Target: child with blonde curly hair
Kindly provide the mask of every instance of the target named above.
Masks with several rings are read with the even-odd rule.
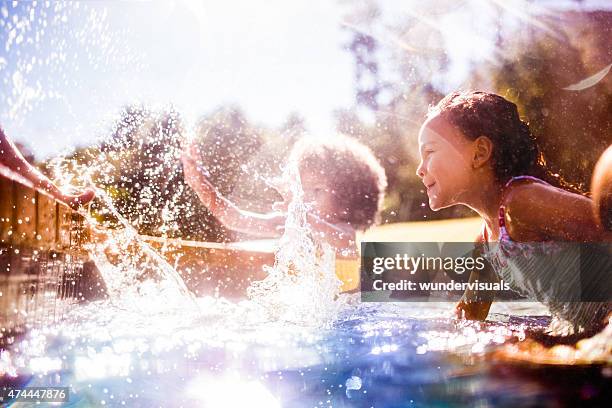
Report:
[[[382,204],[387,182],[384,170],[370,150],[353,138],[342,136],[336,136],[326,139],[315,139],[304,137],[295,144],[290,153],[288,163],[297,166],[302,189],[304,202],[311,205],[312,209],[308,214],[308,220],[315,234],[323,241],[335,248],[338,255],[345,257],[355,257],[357,253],[356,246],[356,231],[366,229],[377,222],[377,216]],[[188,145],[182,158],[185,179],[211,213],[229,229],[263,238],[280,236],[285,223],[286,214],[279,211],[262,214],[242,210],[218,193],[207,177],[197,161],[197,147]],[[285,191],[279,191],[285,200],[290,200]]]

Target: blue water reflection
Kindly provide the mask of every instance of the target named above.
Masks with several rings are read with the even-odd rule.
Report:
[[[31,333],[3,352],[4,372],[12,368],[18,377],[4,376],[4,384],[39,386],[71,386],[70,406],[188,407],[199,406],[306,407],[331,406],[335,407],[524,406],[563,406],[580,402],[596,403],[610,397],[610,371],[605,367],[552,367],[520,365],[493,361],[489,358],[491,351],[522,336],[526,327],[545,326],[549,317],[510,317],[504,314],[493,314],[493,321],[486,324],[458,322],[444,316],[441,306],[381,305],[359,305],[347,309],[330,329],[305,329],[277,323],[250,323],[235,317],[246,311],[228,307],[195,320],[171,318],[169,313],[151,324],[119,309],[106,315],[106,324],[70,321],[61,327]]]

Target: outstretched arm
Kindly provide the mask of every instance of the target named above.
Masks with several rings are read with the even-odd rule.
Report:
[[[8,138],[5,134],[2,128],[0,128],[0,164],[2,164],[31,182],[35,188],[42,189],[58,200],[63,202],[75,209],[82,205],[87,203],[93,199],[95,194],[94,191],[89,189],[82,193],[78,194],[68,194],[64,193],[52,182],[25,159],[14,144]]]
[[[182,161],[185,180],[190,187],[195,191],[201,201],[208,209],[212,214],[216,218],[226,227],[231,230],[250,234],[258,237],[267,238],[276,237],[280,235],[281,230],[284,225],[285,218],[283,214],[279,212],[275,212],[266,214],[262,214],[246,211],[240,209],[220,194],[217,190],[207,178],[202,168],[198,166],[194,158],[196,156],[194,146],[188,146],[183,153],[182,157]]]

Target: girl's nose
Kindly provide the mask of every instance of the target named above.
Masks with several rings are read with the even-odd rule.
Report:
[[[422,179],[425,176],[423,163],[422,160],[416,170],[416,175],[420,178]]]

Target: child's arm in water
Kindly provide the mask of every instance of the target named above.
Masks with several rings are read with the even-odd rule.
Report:
[[[224,197],[219,194],[217,190],[198,167],[194,159],[193,151],[186,151],[182,156],[182,161],[185,180],[190,187],[195,191],[201,201],[208,209],[212,214],[216,218],[227,228],[234,231],[247,233],[259,237],[266,238],[270,238],[279,236],[285,221],[285,217],[283,213],[277,212],[262,214],[247,211],[240,209]]]
[[[68,205],[74,209],[89,202],[94,198],[95,194],[93,190],[89,189],[82,193],[74,194],[68,194],[61,191],[54,183],[41,173],[25,159],[18,149],[8,138],[0,126],[0,163],[32,183],[35,188],[43,190],[56,199]]]
[[[494,298],[494,293],[485,291],[471,290],[467,289],[455,308],[456,317],[460,319],[479,320],[485,320],[487,316]],[[477,280],[480,282],[498,282],[497,277],[490,263],[485,261],[485,268],[480,271],[473,269],[470,274],[469,283],[473,283]],[[474,258],[481,256],[482,249],[478,245],[473,254]],[[479,237],[476,244],[483,242],[485,238]]]
[[[505,198],[505,221],[508,233],[513,240],[523,242],[549,240],[554,240],[584,242],[592,242],[609,241],[611,237],[610,233],[605,233],[598,224],[593,212],[593,201],[587,197],[548,185],[537,183],[521,183],[511,188]]]

